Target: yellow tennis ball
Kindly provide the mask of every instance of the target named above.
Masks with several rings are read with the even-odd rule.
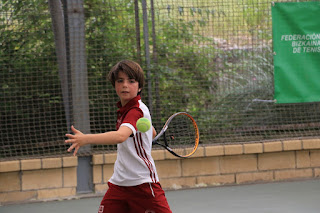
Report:
[[[138,119],[137,123],[136,124],[138,131],[143,132],[143,133],[148,131],[150,129],[151,125],[151,123],[149,119],[143,117],[143,118]]]

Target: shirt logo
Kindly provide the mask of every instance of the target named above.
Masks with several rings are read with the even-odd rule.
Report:
[[[119,129],[121,124],[122,124],[123,118],[121,117],[117,119],[116,129],[118,130]]]
[[[104,209],[104,206],[102,205],[100,205],[98,212],[99,213],[103,213]]]

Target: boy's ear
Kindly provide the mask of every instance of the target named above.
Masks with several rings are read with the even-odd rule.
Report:
[[[141,90],[143,89],[139,88],[138,91],[138,95],[142,94],[141,93]]]

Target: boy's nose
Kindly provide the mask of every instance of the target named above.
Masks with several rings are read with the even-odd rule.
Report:
[[[129,82],[125,81],[123,83],[123,87],[127,87],[128,83]]]

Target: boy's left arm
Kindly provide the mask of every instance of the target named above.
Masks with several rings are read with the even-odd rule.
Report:
[[[155,138],[157,134],[157,133],[154,127],[152,125],[153,137],[151,138]]]

